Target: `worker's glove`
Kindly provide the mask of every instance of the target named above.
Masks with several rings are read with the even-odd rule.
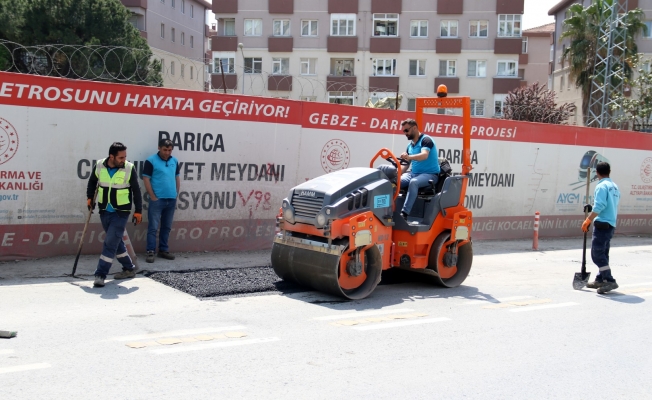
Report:
[[[142,214],[140,213],[134,213],[133,216],[132,221],[134,225],[137,225],[141,223],[142,221]]]
[[[88,210],[92,213],[95,206],[95,205],[92,200],[93,199],[89,199],[91,198],[87,199],[87,206]]]
[[[592,206],[590,204],[586,204],[584,207],[583,211],[586,213],[588,213],[592,212]]]
[[[590,218],[586,218],[582,225],[582,231],[586,233],[587,232],[588,232],[591,222]]]

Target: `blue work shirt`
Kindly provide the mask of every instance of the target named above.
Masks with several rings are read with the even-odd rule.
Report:
[[[178,160],[172,156],[167,160],[163,160],[158,152],[147,159],[143,168],[143,176],[150,178],[150,183],[155,196],[160,199],[174,199],[177,197],[176,182],[176,177],[180,172],[180,166]]]
[[[616,227],[617,213],[620,197],[620,192],[616,184],[614,184],[610,178],[602,178],[596,186],[594,193],[594,199],[593,212],[599,215],[594,219],[597,221],[609,223],[611,226]]]
[[[416,144],[410,141],[407,148],[408,155],[417,155],[421,153],[424,148],[428,153],[428,158],[422,161],[412,160],[412,173],[417,174],[421,174],[425,173],[430,174],[439,174],[440,170],[438,156],[438,152],[435,144],[431,137],[425,134],[421,134]]]

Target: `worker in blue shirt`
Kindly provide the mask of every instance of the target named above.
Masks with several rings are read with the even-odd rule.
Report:
[[[418,189],[429,186],[429,181],[431,180],[437,183],[440,170],[437,148],[434,141],[431,137],[420,132],[416,121],[412,119],[407,119],[401,123],[402,130],[409,142],[406,151],[399,155],[401,159],[407,161],[407,164],[401,165],[402,172],[400,185],[401,189],[407,189],[406,195],[403,207],[401,211],[401,215],[406,221],[418,195]],[[411,172],[406,172],[411,164]]]
[[[594,202],[592,207],[589,205],[586,206],[591,213],[586,219],[582,226],[582,231],[587,232],[592,221],[594,225],[591,248],[591,255],[593,262],[599,267],[599,272],[594,282],[590,282],[587,286],[589,288],[596,288],[599,294],[606,293],[619,287],[612,275],[609,263],[609,257],[610,241],[614,234],[617,220],[617,211],[620,198],[620,192],[618,187],[610,178],[610,165],[606,162],[601,162],[597,164],[596,171],[599,181],[594,192]]]

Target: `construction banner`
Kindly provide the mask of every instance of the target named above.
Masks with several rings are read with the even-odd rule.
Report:
[[[181,184],[170,242],[172,251],[269,249],[274,233],[274,218],[289,189],[302,181],[351,166],[365,166],[381,146],[400,154],[408,143],[400,128],[400,121],[414,115],[407,112],[266,98],[70,80],[0,72],[0,260],[74,254],[81,238],[86,210],[86,185],[95,161],[107,157],[110,144],[118,140],[128,147],[127,154],[140,177],[145,159],[156,152],[159,139],[168,138],[174,142],[173,154],[181,162]],[[474,213],[473,239],[532,237],[534,211],[541,211],[540,237],[578,235],[583,217],[582,206],[585,202],[586,168],[605,160],[612,164],[612,178],[622,191],[617,233],[652,233],[652,134],[520,122],[476,117],[472,121],[472,170],[465,203]],[[434,137],[440,157],[447,157],[456,172],[461,171],[462,125],[461,117],[429,114],[420,130]],[[87,234],[84,252],[99,252],[104,236],[97,214],[93,216]],[[144,251],[147,230],[146,224],[127,228],[137,251]],[[141,182],[145,223],[149,199]],[[597,181],[592,171],[591,194]]]

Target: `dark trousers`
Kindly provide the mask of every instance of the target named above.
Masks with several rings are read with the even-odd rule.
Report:
[[[124,270],[132,270],[134,267],[132,260],[128,254],[124,243],[122,239],[124,234],[125,228],[130,214],[125,212],[102,212],[100,215],[102,225],[106,234],[103,245],[103,249],[95,272],[95,276],[101,276],[105,279],[112,265],[113,259],[117,258]]]
[[[156,249],[156,237],[160,225],[159,242],[158,250],[162,252],[169,252],[168,240],[176,207],[176,199],[170,198],[160,199],[156,201],[150,201],[148,211],[148,228],[146,252],[154,252]]]
[[[599,281],[613,281],[614,279],[611,274],[609,263],[609,257],[610,241],[615,233],[615,228],[610,226],[609,228],[603,229],[599,229],[594,226],[591,247],[591,256],[593,261],[599,269],[599,273],[595,279]]]

